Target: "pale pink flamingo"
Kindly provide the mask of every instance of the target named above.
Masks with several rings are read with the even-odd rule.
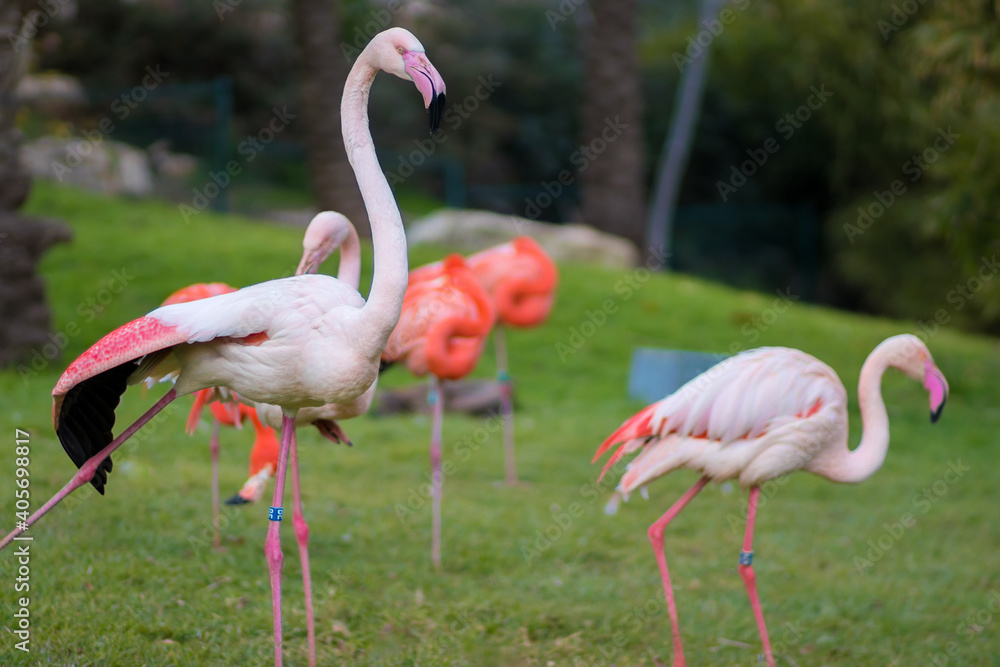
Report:
[[[432,408],[433,420],[430,453],[433,487],[432,510],[432,561],[435,568],[440,569],[440,516],[442,483],[441,470],[441,437],[442,403],[438,380],[462,378],[475,368],[494,320],[494,314],[487,295],[459,255],[451,255],[432,269],[423,268],[414,271],[405,295],[400,320],[389,339],[382,357],[384,363],[402,362],[417,377],[429,376],[428,401]]]
[[[281,572],[283,560],[279,535],[284,483],[288,459],[296,469],[295,416],[301,408],[352,402],[367,391],[377,376],[382,351],[399,318],[407,279],[407,257],[404,229],[394,198],[380,167],[368,128],[367,107],[369,89],[378,71],[385,71],[415,84],[427,107],[432,131],[438,128],[445,99],[443,80],[427,58],[419,41],[405,29],[393,28],[376,35],[360,55],[349,73],[341,110],[346,151],[356,175],[372,226],[375,264],[372,286],[367,302],[353,289],[326,275],[304,275],[270,281],[199,301],[162,307],[107,334],[67,368],[54,389],[53,422],[63,447],[81,469],[61,491],[0,542],[0,550],[80,485],[90,482],[102,495],[112,464],[110,456],[123,442],[178,396],[211,387],[225,387],[254,402],[275,404],[282,408],[282,440],[265,553],[269,564],[275,636],[275,664],[281,665]],[[111,432],[118,400],[129,383],[159,378],[175,372],[175,385],[141,417],[114,439]]]
[[[756,588],[752,559],[752,537],[761,483],[803,469],[836,482],[860,483],[875,473],[884,463],[889,443],[888,415],[881,394],[881,379],[888,367],[895,367],[924,386],[930,397],[931,421],[938,421],[948,394],[948,384],[924,343],[914,336],[905,333],[885,340],[869,355],[860,372],[858,391],[863,430],[859,447],[848,449],[847,392],[833,369],[805,352],[786,348],[762,348],[746,351],[722,362],[692,380],[673,393],[630,418],[600,446],[594,461],[616,443],[623,443],[605,465],[602,476],[621,456],[640,450],[620,480],[619,491],[625,495],[674,470],[685,467],[699,471],[703,477],[647,530],[661,574],[671,624],[675,667],[685,664],[676,611],[663,545],[665,528],[708,481],[738,480],[742,487],[750,489],[745,536],[739,559],[739,571],[747,590],[769,667],[775,664]]]

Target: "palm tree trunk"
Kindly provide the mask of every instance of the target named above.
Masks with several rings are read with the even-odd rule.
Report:
[[[333,210],[341,212],[351,220],[363,238],[371,238],[370,227],[363,201],[345,151],[341,131],[340,106],[349,65],[340,47],[341,41],[339,23],[338,3],[325,0],[294,0],[293,7],[300,50],[300,70],[302,78],[301,105],[308,156],[307,165],[315,201],[320,210]]]
[[[645,188],[644,146],[642,122],[643,106],[639,63],[636,50],[638,30],[638,0],[589,0],[589,17],[578,11],[583,27],[581,44],[585,79],[581,123],[583,158],[587,167],[580,166],[582,217],[587,224],[629,239],[641,247],[643,242]]]

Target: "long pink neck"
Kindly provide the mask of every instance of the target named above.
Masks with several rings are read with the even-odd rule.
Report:
[[[858,393],[862,424],[862,436],[860,444],[853,450],[845,450],[843,455],[825,475],[835,481],[853,483],[864,481],[880,469],[886,458],[889,442],[889,424],[887,412],[881,393],[881,382],[883,374],[888,367],[892,351],[887,347],[879,346],[867,358],[861,370],[858,386]]]
[[[370,87],[378,70],[373,64],[373,51],[370,44],[359,56],[348,76],[341,108],[344,143],[349,160],[355,173],[371,224],[374,256],[374,271],[371,289],[362,312],[357,340],[364,345],[370,357],[377,360],[399,318],[408,276],[408,267],[405,234],[397,205],[379,164],[368,125],[367,107]]]
[[[361,250],[359,238],[353,225],[348,225],[347,236],[340,246],[340,259],[337,276],[338,280],[358,290],[360,283],[361,261]]]

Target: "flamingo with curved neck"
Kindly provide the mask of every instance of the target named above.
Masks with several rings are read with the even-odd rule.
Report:
[[[884,372],[891,367],[922,383],[930,397],[931,422],[937,422],[948,396],[948,384],[924,343],[915,336],[904,334],[889,338],[876,347],[862,366],[858,387],[863,430],[860,444],[852,451],[848,446],[847,393],[832,368],[804,352],[787,348],[761,348],[744,352],[717,365],[629,419],[599,447],[594,461],[616,443],[622,443],[606,464],[602,475],[625,454],[641,451],[628,465],[617,489],[625,496],[678,467],[699,470],[702,478],[647,530],[661,574],[672,630],[675,667],[685,664],[675,605],[663,547],[664,529],[708,482],[735,479],[750,489],[746,529],[739,564],[769,667],[775,663],[756,588],[752,542],[760,484],[802,469],[838,482],[859,483],[877,472],[885,460],[889,442],[888,418],[880,387]]]
[[[0,542],[0,550],[78,487],[89,482],[102,494],[112,468],[111,453],[178,396],[210,387],[225,387],[254,402],[276,404],[282,408],[282,439],[265,552],[269,564],[275,632],[275,665],[281,665],[281,571],[280,524],[285,476],[289,458],[296,468],[295,417],[300,408],[351,402],[367,391],[378,374],[379,357],[399,317],[406,286],[407,264],[405,238],[399,212],[378,162],[367,124],[368,91],[377,71],[382,70],[414,83],[425,101],[433,132],[441,118],[445,86],[415,36],[399,27],[377,34],[358,58],[349,75],[342,107],[345,146],[359,183],[373,229],[375,267],[372,289],[367,302],[352,288],[328,276],[310,274],[270,281],[194,302],[164,306],[109,333],[68,366],[53,391],[53,423],[62,445],[79,470],[64,488]],[[141,417],[114,439],[111,433],[117,402],[129,383],[176,375],[175,385]]]

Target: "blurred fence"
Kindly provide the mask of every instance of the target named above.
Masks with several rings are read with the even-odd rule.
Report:
[[[231,155],[230,136],[232,132],[232,83],[228,77],[221,77],[211,81],[179,84],[161,83],[153,85],[141,85],[128,89],[111,89],[89,88],[85,91],[87,108],[84,112],[90,118],[88,124],[100,128],[102,122],[114,123],[113,136],[115,140],[145,148],[156,142],[166,140],[170,151],[191,155],[200,159],[207,170],[216,171],[224,168]],[[227,193],[223,191],[213,202],[214,208],[225,211],[228,207]]]
[[[693,205],[680,207],[675,218],[670,268],[743,288],[758,290],[791,289],[807,300],[816,299],[819,249],[818,221],[809,206],[783,203]],[[87,89],[89,125],[96,128],[105,117],[115,122],[114,139],[145,148],[157,141],[167,141],[171,151],[199,157],[201,168],[196,180],[211,172],[220,172],[235,157],[239,138],[234,130],[232,82],[226,77],[210,82],[138,86],[128,90]],[[418,193],[433,206],[434,200],[452,208],[477,208],[553,222],[579,219],[579,192],[575,182],[553,191],[553,184],[469,183],[462,162],[452,156],[428,154],[414,174],[396,187],[397,193]],[[260,152],[232,188],[223,188],[211,204],[218,211],[230,211],[232,191],[236,190],[239,211],[256,215],[282,205],[282,199],[261,195],[262,186],[299,192],[296,202],[309,201],[304,146],[278,135]],[[182,201],[191,197],[191,183],[175,184],[176,192],[159,193]],[[385,168],[406,157],[394,151],[381,150],[378,157]]]

